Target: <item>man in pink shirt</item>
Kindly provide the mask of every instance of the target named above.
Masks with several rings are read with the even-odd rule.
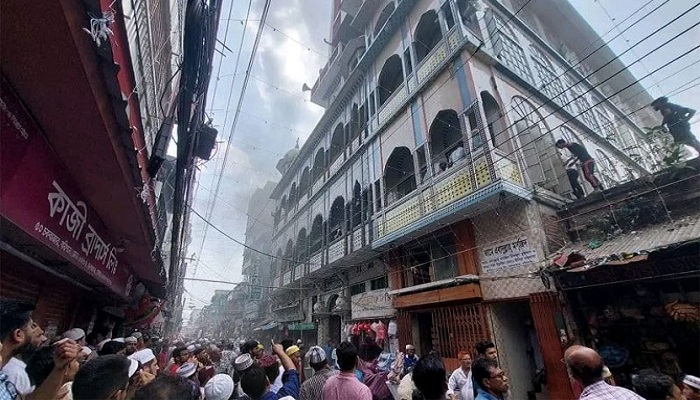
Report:
[[[359,381],[355,373],[358,352],[356,347],[351,343],[346,341],[341,343],[336,350],[337,361],[341,371],[338,375],[329,377],[323,387],[323,400],[372,400],[372,395],[369,388]]]

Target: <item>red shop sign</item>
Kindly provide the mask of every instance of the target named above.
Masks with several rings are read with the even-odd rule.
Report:
[[[97,214],[85,201],[79,189],[42,134],[40,129],[11,88],[3,78],[0,82],[0,180],[2,184],[0,192],[0,214],[112,290],[122,296],[128,297],[133,285],[133,275],[114,245],[113,241]]]

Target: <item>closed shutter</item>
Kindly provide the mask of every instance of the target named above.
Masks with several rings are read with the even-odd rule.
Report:
[[[34,303],[38,300],[40,284],[30,271],[28,274],[29,266],[23,261],[4,252],[0,252],[0,297],[11,299],[19,299]]]
[[[397,336],[399,340],[399,349],[403,350],[407,344],[413,344],[412,329],[412,320],[411,313],[407,311],[403,310],[399,310],[397,317]]]
[[[33,303],[36,307],[32,317],[45,331],[46,336],[50,338],[56,334],[60,334],[70,327],[76,302],[82,292],[64,281],[29,264],[24,261],[5,252],[0,252],[0,259],[0,297],[14,299],[20,299]]]
[[[73,297],[73,293],[70,286],[60,281],[52,281],[46,280],[45,284],[42,288],[34,315],[35,320],[44,328],[47,337],[51,337],[62,333],[69,328],[72,320]]]
[[[472,352],[476,343],[489,338],[489,334],[485,318],[482,304],[472,304],[446,307],[442,307],[432,310],[432,331],[431,333],[434,350],[438,351],[444,358],[455,358],[457,353],[462,350]]]

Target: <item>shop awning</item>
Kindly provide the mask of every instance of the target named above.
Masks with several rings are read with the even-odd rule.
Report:
[[[558,287],[564,290],[627,282],[647,280],[660,280],[696,276],[700,275],[700,263],[697,249],[700,242],[700,214],[677,219],[673,222],[658,225],[634,232],[631,232],[603,242],[591,242],[587,244],[574,244],[561,251],[551,262],[547,272],[554,277]]]
[[[690,215],[668,223],[656,225],[643,229],[620,235],[612,239],[604,241],[593,241],[586,243],[574,243],[561,250],[551,261],[551,266],[556,269],[565,270],[572,272],[579,272],[602,265],[621,265],[646,260],[650,253],[670,247],[683,245],[695,241],[700,241],[700,214]]]
[[[274,328],[277,327],[278,323],[274,321],[272,321],[258,326],[253,329],[255,331],[260,331],[269,330]]]

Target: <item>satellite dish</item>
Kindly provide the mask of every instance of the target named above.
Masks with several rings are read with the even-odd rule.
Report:
[[[312,90],[305,82],[302,87],[302,90],[303,92],[310,91]]]

